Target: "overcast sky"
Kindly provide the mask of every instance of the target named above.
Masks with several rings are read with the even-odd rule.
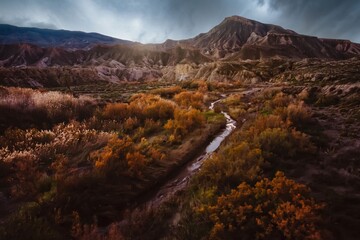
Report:
[[[0,22],[20,26],[28,26],[57,29],[78,30],[89,32],[96,32],[115,37],[144,43],[155,42],[162,42],[169,38],[174,39],[185,39],[207,31],[219,23],[227,16],[238,15],[266,23],[276,24],[303,34],[314,35],[321,37],[348,39],[360,43],[360,0],[0,0]]]

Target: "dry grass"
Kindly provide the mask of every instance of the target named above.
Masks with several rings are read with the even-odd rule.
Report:
[[[73,119],[83,119],[91,116],[96,107],[96,103],[95,100],[89,97],[83,96],[76,98],[68,94],[64,94],[57,92],[44,92],[37,90],[18,88],[7,88],[1,93],[0,104],[0,130],[3,130],[10,125],[16,127],[27,127],[32,125],[41,126],[44,124],[49,125]]]

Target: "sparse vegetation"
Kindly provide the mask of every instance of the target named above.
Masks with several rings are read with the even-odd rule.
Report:
[[[23,230],[42,227],[43,222],[48,222],[44,228],[51,228],[50,234],[65,237],[58,230],[70,225],[69,216],[75,211],[85,223],[91,222],[93,216],[97,216],[100,225],[115,219],[117,215],[133,199],[171,171],[178,163],[171,159],[171,150],[192,139],[193,132],[201,133],[204,127],[220,129],[222,122],[206,119],[204,111],[203,94],[195,92],[186,94],[196,96],[193,100],[185,104],[178,102],[182,97],[164,99],[157,95],[145,94],[137,94],[129,98],[129,102],[109,103],[102,107],[96,100],[89,97],[76,98],[67,94],[26,89],[5,88],[1,102],[1,111],[9,113],[3,115],[3,134],[0,138],[0,154],[2,170],[1,181],[2,190],[7,197],[20,202],[31,202],[35,204],[38,214],[33,223],[20,222],[28,219],[16,211],[8,217],[7,224],[16,219],[22,224],[34,224]],[[22,234],[9,230],[5,232],[7,239],[14,239]],[[27,123],[19,117],[27,113],[31,121]],[[195,146],[203,143],[208,138],[201,138]],[[52,220],[54,217],[62,220],[60,225]],[[181,155],[189,154],[186,152],[179,155],[178,161],[182,161]],[[82,234],[89,234],[88,230],[83,229]],[[10,121],[10,117],[19,121]],[[196,151],[195,147],[187,151]]]
[[[242,73],[239,81],[225,81],[185,80],[181,82],[159,81],[112,84],[103,82],[94,84],[60,87],[54,86],[53,91],[8,87],[0,87],[0,239],[9,239],[233,239],[241,236],[247,239],[356,239],[359,208],[357,203],[358,181],[358,149],[359,91],[353,77],[346,80],[350,70],[349,62],[329,62],[329,66],[321,62],[287,62],[283,59],[264,62],[252,61],[236,64],[230,61],[219,64],[219,74],[228,75]],[[199,152],[224,125],[225,118],[220,111],[226,111],[237,123],[237,129],[225,139],[219,149],[205,160],[201,168],[190,180],[186,188],[162,203],[159,207],[142,209],[133,207],[145,200],[148,193]],[[218,99],[226,95],[215,107],[213,111],[207,110],[209,103]],[[255,76],[260,82],[254,89],[250,83]],[[334,75],[326,79],[330,65],[333,69]],[[60,78],[54,81],[73,81],[73,79]],[[179,55],[184,54],[184,49],[177,49]]]
[[[321,234],[318,229],[319,213],[323,206],[316,203],[309,195],[309,190],[304,186],[286,178],[282,172],[277,172],[275,176],[272,180],[265,178],[255,183],[253,187],[244,182],[239,185],[236,189],[231,190],[229,194],[220,196],[214,205],[206,205],[198,209],[200,215],[205,212],[213,225],[210,234],[210,239],[233,239],[239,236],[246,238],[267,239],[271,238],[292,239],[321,239]]]

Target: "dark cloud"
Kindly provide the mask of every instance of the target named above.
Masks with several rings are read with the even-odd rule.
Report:
[[[360,34],[359,30],[360,22],[360,1],[356,0],[290,0],[259,0],[259,3],[267,3],[270,10],[279,13],[279,17],[275,19],[276,23],[284,25],[301,33],[331,38],[340,38],[351,39],[360,43]]]
[[[356,0],[228,0],[109,0],[65,0],[59,1],[37,0],[14,0],[10,1],[0,1],[0,22],[23,26],[29,26],[98,32],[120,38],[144,42],[161,42],[168,38],[177,39],[188,38],[207,31],[220,22],[227,16],[238,15],[264,22],[277,24],[304,34],[335,38],[347,38],[360,43],[360,34],[356,27],[360,25],[360,1]]]
[[[19,18],[13,18],[9,20],[3,19],[5,18],[0,18],[0,23],[13,25],[20,26],[29,26],[38,28],[51,29],[58,29],[58,28],[55,24],[48,22],[43,22],[39,21],[39,22],[34,21],[31,19],[22,17]]]
[[[50,29],[58,29],[58,28],[55,24],[44,22],[28,22],[30,23],[25,25],[27,25],[39,28]]]

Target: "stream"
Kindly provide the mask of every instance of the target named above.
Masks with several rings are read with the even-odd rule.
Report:
[[[222,113],[226,119],[226,126],[224,130],[220,133],[208,144],[206,148],[200,156],[189,162],[175,175],[163,184],[152,196],[145,204],[146,207],[158,207],[162,203],[168,199],[180,190],[184,189],[187,185],[190,179],[201,167],[204,161],[209,158],[214,151],[216,151],[225,138],[231,134],[236,128],[236,121],[231,118],[227,113],[222,111]],[[219,99],[219,100],[212,102],[209,108],[211,110],[213,110],[216,103],[223,99]]]

